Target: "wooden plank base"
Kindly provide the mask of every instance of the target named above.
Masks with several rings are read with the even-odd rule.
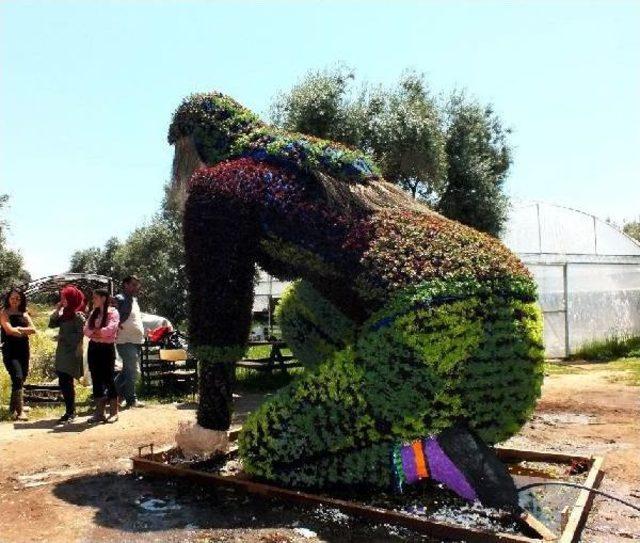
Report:
[[[150,454],[142,455],[142,449],[147,446],[140,447],[138,457],[132,458],[134,471],[165,477],[178,478],[202,484],[236,489],[250,493],[308,505],[322,505],[337,508],[345,513],[379,522],[397,524],[434,537],[475,542],[538,543],[543,542],[574,543],[578,541],[588,515],[593,499],[593,493],[583,489],[570,513],[567,523],[559,537],[527,512],[519,518],[521,525],[528,527],[537,537],[508,533],[500,533],[418,518],[404,513],[371,506],[361,503],[298,491],[254,481],[247,475],[223,476],[186,467],[168,464],[169,460],[180,452],[174,448],[155,452],[152,445]],[[529,461],[570,464],[576,460],[588,461],[590,468],[585,487],[598,488],[604,474],[602,470],[603,457],[590,458],[565,454],[498,448],[495,452],[506,462]],[[230,441],[237,439],[239,429],[230,432]]]

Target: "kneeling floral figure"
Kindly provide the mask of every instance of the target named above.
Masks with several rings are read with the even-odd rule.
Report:
[[[304,375],[268,399],[244,424],[239,443],[245,471],[259,477],[295,487],[366,486],[386,487],[419,479],[429,473],[462,496],[496,506],[514,501],[515,491],[506,471],[488,446],[514,435],[530,415],[541,389],[543,356],[540,314],[533,280],[521,262],[496,239],[438,215],[380,177],[377,167],[365,154],[329,141],[280,131],[261,123],[252,113],[221,93],[192,95],[176,110],[168,139],[175,144],[174,182],[185,188],[184,230],[190,291],[190,335],[201,363],[199,425],[220,431],[229,428],[233,364],[242,353],[249,333],[255,264],[281,279],[297,280],[282,301],[280,315],[284,336],[307,368]],[[482,488],[502,488],[503,493],[485,492]],[[493,501],[488,494],[503,496]]]

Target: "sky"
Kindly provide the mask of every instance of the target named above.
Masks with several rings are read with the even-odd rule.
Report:
[[[73,250],[101,245],[113,235],[121,238],[150,219],[159,207],[163,185],[169,177],[173,150],[165,139],[172,112],[187,94],[215,89],[228,94],[266,118],[274,95],[291,87],[309,70],[344,63],[355,70],[359,79],[391,85],[407,67],[424,73],[435,94],[462,88],[482,102],[492,103],[505,125],[513,129],[514,161],[506,188],[512,198],[542,200],[584,210],[618,222],[640,217],[640,2],[605,2],[367,1],[222,2],[158,1],[56,1],[0,0],[0,192],[11,195],[9,243],[21,251],[33,277],[66,271]]]

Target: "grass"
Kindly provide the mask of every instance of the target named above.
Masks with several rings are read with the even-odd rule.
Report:
[[[305,370],[302,368],[291,368],[284,372],[277,369],[270,373],[244,368],[236,368],[236,386],[241,389],[250,392],[272,392],[290,383]]]
[[[250,358],[265,358],[269,357],[271,350],[271,346],[267,345],[260,345],[256,346],[250,346],[245,353],[245,357]],[[281,349],[281,353],[286,356],[293,355],[289,348],[285,348]]]
[[[640,357],[621,357],[592,367],[592,371],[604,371],[608,373],[607,379],[611,382],[618,383],[623,383],[632,386],[640,386]],[[548,362],[545,365],[545,375],[579,374],[591,371],[587,368],[569,364],[559,364]]]
[[[610,381],[615,382],[623,382],[626,384],[633,386],[640,386],[640,357],[636,357],[632,358],[625,358],[617,360],[607,364],[607,367],[621,374],[617,375],[613,375],[610,377]]]
[[[610,361],[625,357],[640,357],[640,336],[612,336],[605,340],[590,342],[581,347],[577,352],[572,355],[571,359],[580,359],[590,361]]]
[[[545,362],[544,371],[544,375],[571,374],[584,373],[585,370],[570,364],[561,364],[550,362]]]

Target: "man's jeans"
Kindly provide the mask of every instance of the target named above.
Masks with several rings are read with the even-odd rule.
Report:
[[[136,390],[135,392],[136,381],[139,375],[139,361],[141,346],[133,343],[125,343],[123,344],[117,344],[117,351],[123,362],[122,370],[115,380],[116,387],[119,395],[125,399],[128,405],[133,405],[136,401]]]

